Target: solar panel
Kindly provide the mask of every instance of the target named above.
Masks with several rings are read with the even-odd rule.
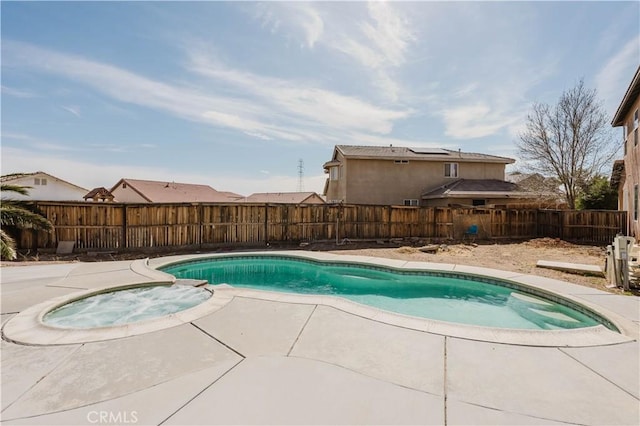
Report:
[[[411,151],[417,154],[447,155],[450,153],[449,152],[443,149],[439,148],[430,148],[426,147],[424,148],[410,148],[410,152]]]

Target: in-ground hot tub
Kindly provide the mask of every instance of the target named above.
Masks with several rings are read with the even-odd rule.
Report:
[[[175,284],[173,285],[157,285],[129,288],[105,292],[82,298],[62,305],[46,313],[42,319],[45,324],[55,327],[72,328],[88,328],[113,326],[126,324],[158,318],[176,313],[191,308],[204,302],[211,297],[212,292],[206,288]]]

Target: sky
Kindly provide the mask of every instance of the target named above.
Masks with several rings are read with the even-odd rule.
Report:
[[[587,88],[596,89],[605,111],[612,117],[640,62],[640,2],[398,2],[1,2],[1,174],[43,171],[88,189],[112,186],[121,178],[197,183],[245,195],[257,192],[323,191],[325,176],[322,165],[331,159],[335,144],[444,148],[517,158],[516,142],[534,102],[552,103],[583,78]],[[517,160],[512,170],[523,170],[523,163]]]

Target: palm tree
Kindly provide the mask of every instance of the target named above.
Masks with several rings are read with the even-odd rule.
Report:
[[[10,226],[24,229],[29,228],[39,230],[51,231],[54,228],[51,222],[39,214],[32,211],[32,207],[28,202],[3,198],[6,192],[24,195],[28,195],[28,187],[16,185],[0,184],[0,193],[2,197],[0,205],[0,258],[14,260],[17,256],[15,249],[16,245],[15,240],[6,232],[5,227]]]

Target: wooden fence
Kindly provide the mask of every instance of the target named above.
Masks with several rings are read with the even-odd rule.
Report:
[[[625,232],[626,213],[618,211],[580,211],[525,209],[441,208],[363,205],[222,204],[187,203],[177,204],[141,204],[37,202],[37,209],[54,224],[55,230],[51,233],[23,230],[17,240],[20,249],[54,249],[60,241],[75,241],[76,251],[111,251],[168,250],[178,248],[204,248],[229,245],[265,245],[269,243],[297,243],[306,241],[385,240],[396,238],[441,239],[461,239],[465,230],[472,224],[478,225],[479,239],[526,239],[540,237],[550,237],[586,243],[608,244],[618,232]]]

